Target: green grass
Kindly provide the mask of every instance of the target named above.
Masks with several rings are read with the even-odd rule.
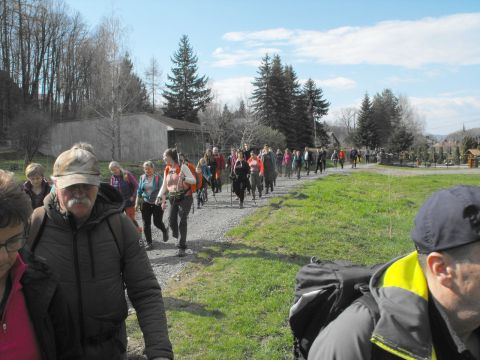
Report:
[[[352,175],[332,175],[313,182],[282,197],[271,200],[269,206],[260,209],[228,233],[232,242],[212,245],[198,255],[198,259],[182,276],[182,280],[171,284],[164,293],[171,338],[177,359],[291,359],[291,337],[287,319],[293,295],[294,281],[297,270],[313,256],[325,259],[345,259],[357,263],[372,264],[383,262],[413,249],[409,236],[415,214],[428,195],[438,189],[458,184],[479,184],[478,176],[458,175],[396,177],[367,173],[356,173]],[[141,336],[134,315],[128,319],[131,339],[138,341]]]

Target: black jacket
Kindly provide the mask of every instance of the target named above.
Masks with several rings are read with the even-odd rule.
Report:
[[[35,255],[44,257],[54,273],[58,275],[60,284],[64,292],[81,339],[85,360],[122,359],[127,347],[127,337],[125,320],[128,314],[128,307],[125,297],[125,285],[130,299],[137,312],[140,327],[143,333],[146,347],[146,354],[149,359],[160,357],[173,359],[172,347],[169,340],[167,324],[161,289],[154,274],[145,250],[139,246],[139,235],[131,220],[122,213],[123,200],[120,194],[109,185],[102,183],[90,218],[77,230],[73,218],[58,211],[55,199],[50,195],[45,198],[44,208],[35,209],[32,219],[32,225],[44,218],[45,210],[47,215],[45,224],[36,242],[32,230],[30,235],[29,244],[36,243],[33,247]]]
[[[24,263],[28,265],[27,269],[21,280],[26,303],[28,310],[35,332],[43,360],[61,360],[80,359],[81,355],[81,350],[79,338],[75,328],[69,308],[58,283],[51,272],[45,264],[41,262],[25,249],[21,249],[20,254]]]

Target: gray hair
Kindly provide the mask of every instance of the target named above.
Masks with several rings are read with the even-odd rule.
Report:
[[[148,167],[155,168],[155,166],[153,162],[149,160],[150,161],[146,161],[143,163],[143,167]]]
[[[32,212],[32,208],[30,199],[25,192],[24,192],[16,181],[13,173],[6,171],[0,169],[0,228],[5,228],[14,225],[22,224],[25,226],[27,225]]]
[[[117,168],[121,170],[123,173],[123,168],[121,166],[119,162],[115,161],[111,161],[109,164],[109,170],[112,170],[113,168]]]

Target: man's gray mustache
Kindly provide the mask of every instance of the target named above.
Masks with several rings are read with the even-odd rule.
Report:
[[[68,207],[72,207],[76,205],[83,205],[87,207],[88,207],[91,205],[91,201],[87,198],[83,198],[79,199],[75,198],[68,201],[67,205]]]

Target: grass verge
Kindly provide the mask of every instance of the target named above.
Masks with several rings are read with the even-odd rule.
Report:
[[[358,263],[371,264],[383,262],[413,249],[409,236],[414,217],[419,207],[429,194],[438,189],[459,184],[479,184],[478,176],[456,175],[397,177],[366,173],[356,173],[352,175],[332,175],[313,182],[282,197],[272,199],[267,207],[261,208],[228,233],[233,241],[209,246],[188,269],[180,281],[170,285],[164,293],[172,340],[177,359],[291,359],[291,337],[287,319],[292,299],[295,273],[313,256],[325,259],[345,259]],[[135,316],[128,319],[130,338],[138,344],[141,334],[136,324]]]

